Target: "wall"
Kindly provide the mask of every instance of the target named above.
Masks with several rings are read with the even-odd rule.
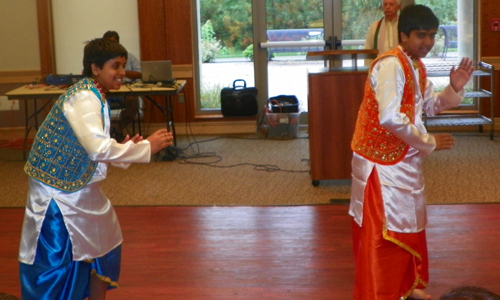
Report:
[[[0,49],[0,72],[6,71],[37,70],[40,68],[40,62],[38,38],[37,21],[36,0],[0,0],[0,28],[3,28],[0,32],[0,39],[2,46]]]
[[[137,14],[137,0],[87,0],[83,1],[67,0],[18,0],[14,1],[6,0],[0,0],[0,26],[10,29],[0,31],[0,40],[3,44],[0,48],[0,96],[10,90],[31,82],[36,78],[41,78],[47,73],[54,73],[65,74],[69,73],[80,74],[82,69],[83,49],[86,41],[99,37],[107,30],[116,30],[120,35],[120,42],[132,53],[140,58],[139,45],[139,26]],[[20,110],[14,111],[0,111],[0,128],[11,127],[24,127],[24,111],[25,103],[20,101]],[[39,25],[48,27],[40,30],[42,35],[39,35]],[[31,114],[31,105],[28,106]],[[43,48],[52,48],[48,50]]]
[[[113,30],[118,32],[120,36],[120,42],[129,52],[133,53],[136,57],[140,57],[139,46],[139,26],[137,14],[137,0],[87,0],[83,1],[67,0],[52,0],[52,8],[55,54],[56,73],[61,74],[80,74],[82,70],[83,49],[85,42],[95,38],[102,37],[103,33],[109,30]]]
[[[38,37],[37,14],[36,0],[0,0],[0,34],[0,95],[19,86],[19,82],[30,82],[40,76],[40,61]],[[21,109],[12,111],[0,111],[0,128],[5,127],[19,127],[24,125],[24,116]]]

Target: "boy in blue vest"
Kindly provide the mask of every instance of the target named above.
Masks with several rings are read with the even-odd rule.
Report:
[[[101,38],[90,41],[85,47],[83,62],[85,78],[72,86],[57,100],[38,131],[24,169],[28,176],[28,194],[19,252],[21,292],[23,300],[58,299],[105,299],[106,291],[117,286],[120,269],[122,234],[117,217],[109,200],[100,189],[99,183],[106,178],[108,163],[125,168],[132,163],[148,163],[152,155],[172,144],[173,135],[163,128],[145,139],[138,135],[131,138],[127,135],[122,143],[110,138],[109,131],[110,127],[109,110],[105,94],[110,90],[119,89],[125,76],[125,67],[128,52],[118,43]]]

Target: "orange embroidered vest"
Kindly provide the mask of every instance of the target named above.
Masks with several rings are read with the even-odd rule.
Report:
[[[380,125],[379,116],[378,104],[368,76],[365,84],[364,97],[359,110],[353,138],[351,145],[351,150],[369,160],[379,164],[389,165],[395,164],[403,159],[407,152],[409,147],[405,142]],[[405,114],[414,125],[415,118],[415,83],[413,77],[412,65],[399,47],[395,47],[378,57],[371,66],[371,69],[379,59],[389,56],[395,56],[400,60],[405,77],[405,82],[400,111]],[[424,94],[427,79],[425,68],[421,60],[418,60],[419,83],[422,97]]]

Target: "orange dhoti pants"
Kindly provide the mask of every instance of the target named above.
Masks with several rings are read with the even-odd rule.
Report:
[[[428,260],[425,230],[417,233],[400,233],[387,230],[380,183],[376,169],[374,169],[368,180],[364,195],[363,218],[361,227],[353,219],[352,226],[353,246],[356,270],[355,271],[355,283],[354,300],[403,300],[408,298],[415,288],[424,289],[428,281]]]

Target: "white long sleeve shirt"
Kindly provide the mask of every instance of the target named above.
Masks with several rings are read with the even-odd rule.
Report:
[[[354,153],[352,161],[352,178],[351,199],[349,213],[361,227],[362,226],[363,214],[364,193],[368,178],[373,169],[377,170],[380,180],[384,209],[388,230],[405,233],[418,232],[424,229],[427,223],[426,205],[424,196],[423,159],[435,149],[435,140],[426,130],[422,118],[422,112],[425,111],[430,117],[442,111],[458,105],[463,97],[463,90],[458,95],[451,86],[447,86],[441,93],[435,93],[431,81],[427,81],[424,96],[420,92],[418,80],[418,71],[412,70],[416,88],[415,111],[415,121],[413,125],[407,116],[400,111],[405,79],[403,70],[399,61],[395,56],[380,59],[373,68],[369,76],[370,83],[375,92],[379,110],[379,116],[380,124],[407,143],[410,147],[408,152],[402,161],[393,165],[383,165],[377,164]]]
[[[115,213],[110,201],[102,192],[98,183],[106,178],[107,168],[108,163],[125,168],[132,162],[141,163],[149,163],[151,154],[149,141],[145,140],[135,144],[130,141],[124,144],[118,143],[109,136],[110,123],[107,104],[101,110],[101,102],[94,93],[88,90],[84,90],[76,93],[64,102],[64,114],[78,139],[92,160],[99,162],[96,170],[90,182],[83,189],[72,193],[64,192],[44,184],[30,177],[28,181],[28,195],[19,252],[19,261],[31,265],[34,261],[38,239],[49,203],[53,199],[62,213],[71,241],[72,246],[73,260],[78,261],[100,257],[122,243],[122,233]],[[104,109],[104,116],[100,115]]]

